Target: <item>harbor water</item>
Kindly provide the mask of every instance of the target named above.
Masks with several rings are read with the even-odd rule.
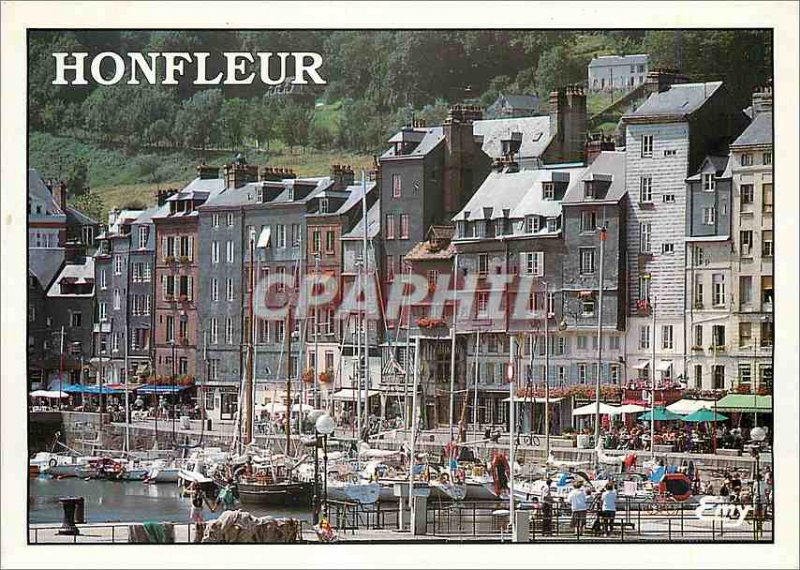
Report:
[[[29,524],[61,523],[63,516],[63,511],[58,499],[62,497],[76,496],[85,498],[85,514],[87,523],[160,521],[189,522],[190,499],[179,497],[177,484],[147,484],[136,481],[125,482],[71,478],[58,480],[43,476],[29,479]],[[248,505],[241,507],[255,516],[293,517],[304,520],[311,520],[310,508],[286,508],[271,506]],[[215,519],[221,511],[213,513],[204,508],[205,519]]]

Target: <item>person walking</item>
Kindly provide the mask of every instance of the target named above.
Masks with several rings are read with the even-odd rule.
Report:
[[[567,498],[572,512],[571,519],[571,525],[574,529],[577,537],[580,538],[586,523],[587,505],[587,498],[583,488],[583,481],[579,480],[575,480],[573,484],[573,490],[569,493]]]
[[[601,532],[605,532],[606,536],[611,536],[613,531],[616,511],[616,505],[617,493],[614,481],[609,481],[606,486],[601,496],[601,511],[600,515],[602,523]]]
[[[204,492],[195,481],[190,486],[191,507],[190,510],[190,522],[195,524],[195,537],[194,542],[197,543],[201,542],[204,532],[205,523],[204,518],[204,507],[207,506],[211,512],[215,512],[215,507],[209,504]]]
[[[542,533],[547,536],[552,534],[552,522],[553,500],[551,489],[552,480],[548,478],[545,483],[545,487],[542,490],[541,500],[542,504]]]

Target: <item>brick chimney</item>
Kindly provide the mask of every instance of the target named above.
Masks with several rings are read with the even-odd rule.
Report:
[[[295,172],[289,169],[281,167],[264,167],[261,172],[261,181],[274,182],[286,179],[294,179],[298,177]]]
[[[647,72],[645,83],[645,88],[648,94],[664,92],[669,89],[670,85],[688,83],[690,79],[675,69],[665,68],[655,68]]]
[[[762,113],[773,111],[773,89],[771,84],[765,87],[759,88],[752,94],[752,116],[753,118]]]
[[[204,162],[197,166],[197,174],[200,179],[217,179],[219,176],[219,167],[215,167],[207,165],[206,162]]]
[[[65,182],[62,180],[54,184],[53,183],[51,190],[54,201],[60,210],[65,211],[67,199],[67,187]]]
[[[443,124],[443,131],[445,142],[445,152],[443,209],[445,214],[452,216],[462,207],[466,200],[473,192],[478,176],[473,175],[473,167],[482,153],[481,145],[476,142],[473,130],[473,122],[483,118],[483,111],[481,107],[474,105],[456,104],[449,109],[448,116]]]
[[[331,177],[334,182],[333,190],[343,190],[354,184],[355,180],[354,172],[351,166],[347,165],[333,164],[331,166]]]
[[[231,163],[226,164],[223,168],[224,174],[225,184],[227,188],[238,188],[244,186],[245,184],[258,181],[258,167],[255,165],[249,165],[242,155],[237,155],[236,159]]]
[[[550,105],[550,130],[551,142],[546,152],[546,162],[550,163],[567,162],[582,162],[584,158],[584,148],[587,136],[587,119],[586,96],[581,86],[569,86],[550,93],[549,101]]]
[[[585,151],[586,161],[587,165],[592,163],[599,154],[604,151],[611,151],[615,150],[615,144],[613,138],[602,135],[591,140],[587,141]]]
[[[155,194],[157,206],[163,206],[168,198],[173,195],[177,193],[177,189],[169,189],[165,190],[158,190]]]

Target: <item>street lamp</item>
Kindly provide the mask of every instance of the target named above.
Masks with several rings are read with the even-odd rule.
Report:
[[[761,427],[754,427],[750,432],[750,438],[757,444],[752,447],[751,452],[755,460],[755,478],[757,482],[760,475],[760,466],[759,462],[760,458],[760,448],[762,443],[766,438],[767,434],[765,429]]]
[[[335,431],[335,422],[329,414],[325,413],[318,418],[315,423],[316,436],[323,435],[323,467],[324,471],[323,484],[323,491],[324,513],[327,520],[328,514],[327,491],[327,437]],[[315,451],[318,446],[315,440]],[[315,510],[318,514],[319,509]],[[315,486],[317,485],[315,480]]]

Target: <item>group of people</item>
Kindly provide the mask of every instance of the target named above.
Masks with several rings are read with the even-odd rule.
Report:
[[[205,508],[214,513],[220,509],[223,511],[233,509],[236,503],[235,494],[233,490],[233,484],[229,483],[219,489],[217,495],[212,502],[206,495],[201,486],[194,482],[188,487],[190,502],[190,523],[193,523],[195,527],[195,542],[201,542],[205,529]]]
[[[599,495],[593,491],[591,485],[584,486],[582,479],[576,479],[573,484],[573,488],[566,497],[571,509],[571,526],[579,538],[585,530],[588,509],[595,501],[599,501],[598,520],[598,531],[607,536],[612,536],[616,512],[617,491],[615,482],[609,481]],[[549,494],[549,484],[547,493]]]
[[[653,436],[655,445],[668,445],[672,447],[672,451],[692,453],[711,453],[714,445],[718,448],[743,450],[745,444],[750,441],[749,428],[737,428],[729,429],[724,425],[717,426],[716,432],[706,428],[705,424],[694,424],[677,422],[664,425],[658,428]],[[648,450],[650,446],[651,429],[649,425],[638,423],[629,427],[623,426],[616,426],[604,433],[603,440],[604,448],[609,449],[636,450]],[[716,442],[712,442],[715,436]]]

